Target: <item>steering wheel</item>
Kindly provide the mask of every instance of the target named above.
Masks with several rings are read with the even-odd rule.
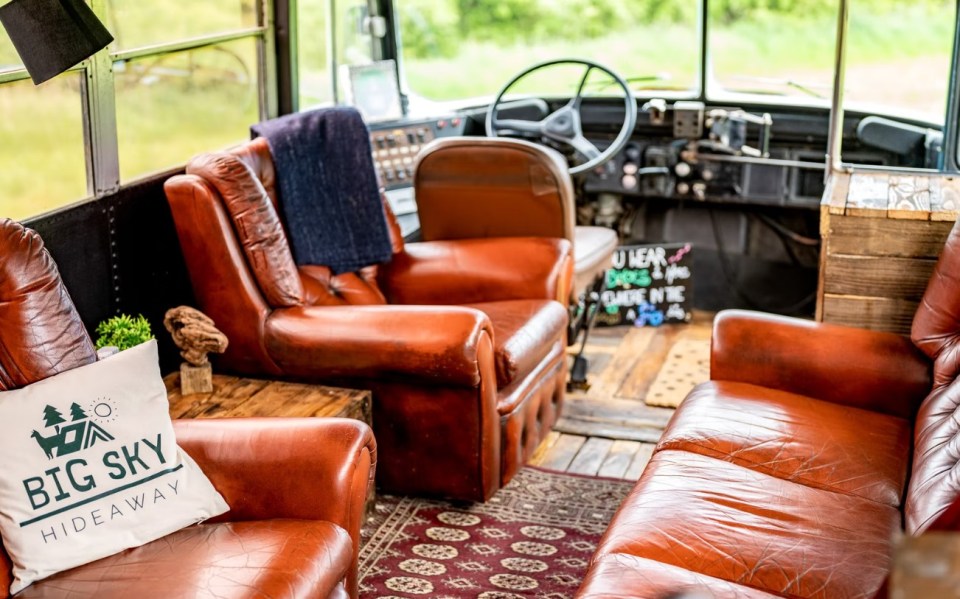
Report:
[[[568,169],[571,175],[588,171],[611,160],[627,143],[635,127],[637,115],[636,100],[626,81],[618,74],[606,67],[591,61],[579,59],[561,59],[548,61],[531,66],[514,77],[502,88],[488,110],[486,117],[486,132],[488,137],[496,137],[509,131],[516,135],[550,139],[571,146],[585,161]],[[532,121],[520,119],[498,119],[496,115],[503,102],[503,95],[521,79],[538,70],[560,64],[578,64],[586,67],[575,97],[562,107],[540,121]],[[582,134],[580,111],[582,95],[590,73],[594,68],[609,75],[624,92],[625,117],[617,138],[602,152]]]

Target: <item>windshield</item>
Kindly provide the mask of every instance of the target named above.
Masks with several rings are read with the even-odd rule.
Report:
[[[850,0],[844,102],[847,107],[912,117],[942,125],[945,117],[956,8],[954,0]],[[834,0],[813,0],[738,2],[730,0],[709,2],[709,51],[713,93],[736,92],[791,97],[803,102],[826,105],[832,93],[838,2]]]
[[[698,78],[699,50],[697,3],[692,0],[397,0],[405,78],[410,92],[433,101],[460,100],[494,95],[513,76],[535,63],[558,58],[585,58],[607,66],[629,79],[635,89],[695,91]],[[539,88],[539,93],[571,93],[570,80],[552,89]],[[573,78],[573,91],[582,73],[581,69]],[[608,93],[616,93],[616,87],[610,87]]]
[[[741,94],[783,102],[828,106],[832,91],[838,0],[712,0],[708,1],[708,60],[701,58],[698,26],[700,2],[696,0],[397,0],[405,81],[412,95],[435,101],[463,100],[493,96],[514,74],[535,63],[556,58],[585,58],[605,65],[620,73],[641,96],[697,94],[701,63],[707,63],[707,98],[722,99]],[[845,106],[920,119],[936,125],[944,123],[956,8],[954,0],[850,0]],[[522,91],[544,94],[570,93],[571,83],[552,81],[535,88],[529,82]],[[595,85],[593,92],[616,94],[614,87]]]

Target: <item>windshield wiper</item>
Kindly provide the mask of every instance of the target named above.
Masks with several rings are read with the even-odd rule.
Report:
[[[826,100],[826,96],[814,90],[813,88],[829,89],[831,87],[823,84],[803,83],[790,79],[785,78],[781,79],[738,75],[740,76],[732,76],[731,79],[753,82],[770,85],[777,85],[792,88],[812,97]]]
[[[627,84],[656,82],[669,80],[673,77],[668,73],[656,73],[658,74],[642,75],[623,78]],[[596,80],[588,83],[585,87],[590,88],[594,91],[598,92],[614,86],[617,83],[610,78],[605,80]]]

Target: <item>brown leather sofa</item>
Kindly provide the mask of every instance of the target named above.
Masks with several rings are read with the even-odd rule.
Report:
[[[746,312],[723,312],[715,320],[711,364],[711,381],[694,389],[672,418],[645,472],[616,515],[592,560],[578,597],[661,597],[703,589],[712,597],[884,597],[896,538],[939,530],[960,531],[960,418],[960,226],[954,226],[913,321],[911,339],[889,334]]]
[[[356,597],[359,533],[368,489],[375,470],[376,446],[370,429],[361,422],[337,419],[237,419],[173,421],[179,444],[194,458],[232,508],[223,516],[177,532],[143,546],[63,572],[27,587],[16,598],[65,597],[127,598],[132,597]],[[11,221],[0,219],[0,391],[14,389],[96,360],[96,354],[53,261],[36,233]],[[12,575],[7,552],[0,550],[0,597],[7,597]]]
[[[315,381],[373,390],[373,425],[381,452],[377,481],[384,490],[404,494],[427,494],[483,501],[510,479],[548,433],[560,409],[564,387],[566,311],[556,299],[568,297],[573,260],[569,242],[558,238],[509,238],[405,244],[386,205],[395,254],[389,264],[334,276],[325,265],[295,267],[284,231],[277,216],[274,166],[266,140],[258,139],[228,153],[201,155],[189,163],[186,175],[170,178],[165,187],[199,306],[231,340],[219,366],[244,374]]]

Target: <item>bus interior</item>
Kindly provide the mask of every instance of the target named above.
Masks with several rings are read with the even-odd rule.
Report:
[[[166,586],[175,575],[122,561],[99,573],[59,574],[26,588],[23,596],[124,596],[122,588],[147,596],[404,597],[944,597],[956,595],[958,510],[955,340],[960,330],[960,275],[951,269],[952,228],[960,209],[958,3],[947,0],[365,0],[61,0],[86,5],[109,32],[112,42],[44,83],[34,85],[15,30],[0,33],[0,217],[38,233],[87,335],[117,314],[142,315],[152,324],[164,377],[181,372],[181,349],[163,329],[166,311],[181,305],[201,309],[230,340],[224,357],[211,357],[215,375],[369,390],[372,437],[359,425],[332,431],[352,443],[354,474],[306,482],[315,467],[272,465],[275,493],[232,487],[226,503],[267,505],[343,491],[351,496],[317,501],[349,507],[344,566],[327,576],[319,550],[297,549],[294,570],[246,564],[236,580],[198,559],[194,586]],[[365,124],[364,140],[327,138],[337,153],[364,161],[382,194],[394,254],[378,267],[342,271],[298,263],[285,272],[282,182],[277,148],[251,139],[251,126],[342,108],[358,112]],[[686,288],[623,316],[613,304],[618,292],[652,285],[611,276],[643,247],[656,248],[663,267],[684,265]],[[544,546],[570,567],[519,550],[489,568],[454,537],[475,519],[492,529],[532,530],[525,542],[550,543],[549,534],[569,535],[570,547]],[[0,270],[0,372],[12,371],[19,351],[57,363],[58,341],[31,343],[47,317],[2,320],[18,270]],[[628,480],[580,514],[554,513],[541,476],[552,469],[570,474],[567,490],[581,498]],[[670,363],[698,371],[680,408],[655,407],[646,400]],[[544,198],[566,202],[560,234],[524,233],[542,230]],[[577,271],[591,229],[603,247],[584,287]],[[409,499],[438,518],[434,528],[395,521]],[[253,222],[226,210],[234,193],[274,216]],[[183,447],[207,470],[199,429],[178,424]],[[318,438],[316,462],[340,460],[336,442]],[[260,433],[237,427],[236,453],[243,456]],[[255,451],[299,454],[279,439]],[[376,490],[358,489],[365,471],[376,472]],[[544,517],[524,527],[523,503]],[[236,510],[238,520],[262,520],[250,506]],[[455,559],[440,555],[443,544],[459,547]],[[364,176],[335,179],[352,190]],[[580,525],[592,508],[603,521]],[[280,518],[310,518],[293,507]],[[0,376],[0,391],[19,385]]]

